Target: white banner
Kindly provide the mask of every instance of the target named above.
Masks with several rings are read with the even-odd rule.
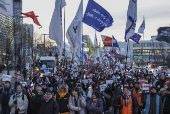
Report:
[[[0,13],[6,16],[13,16],[13,0],[0,0]]]

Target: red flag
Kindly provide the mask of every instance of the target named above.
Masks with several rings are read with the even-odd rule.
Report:
[[[112,46],[113,42],[112,43],[112,38],[104,35],[101,35],[104,46]]]
[[[31,12],[23,13],[21,11],[21,15],[22,14],[33,19],[34,23],[38,25],[38,26],[42,26],[41,25],[38,20],[37,17],[36,17],[34,12],[32,10]]]

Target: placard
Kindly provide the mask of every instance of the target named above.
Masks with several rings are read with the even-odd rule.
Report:
[[[106,80],[106,84],[108,85],[113,83],[113,80]]]
[[[107,84],[104,84],[100,85],[100,91],[104,91],[107,87]]]
[[[2,74],[2,81],[10,81],[11,83],[11,75],[8,75]]]

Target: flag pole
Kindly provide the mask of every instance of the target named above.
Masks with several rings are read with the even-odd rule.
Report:
[[[84,54],[83,41],[83,22],[81,22],[82,26],[82,30],[81,28],[82,32],[82,38],[81,36],[82,40],[82,65],[84,65]],[[82,10],[83,8],[83,0],[82,1]],[[82,18],[83,16],[83,9],[82,11]],[[80,64],[81,64],[81,63],[80,62]]]
[[[65,13],[66,15],[65,10],[65,6],[64,9],[64,65],[66,69],[67,67],[67,61],[65,53],[66,55],[65,51],[66,53],[65,46]]]
[[[126,73],[127,65],[127,59],[129,48],[129,40],[128,38],[127,45],[126,58],[125,67],[125,71]],[[126,79],[125,72],[124,74],[123,87],[124,89],[125,81],[125,77]]]

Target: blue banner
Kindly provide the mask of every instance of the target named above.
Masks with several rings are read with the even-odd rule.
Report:
[[[109,27],[112,26],[113,20],[112,16],[101,6],[93,0],[89,0],[88,3],[86,10],[84,14],[83,22],[88,25],[94,28],[96,31],[101,32],[103,30],[104,30],[105,27]]]

